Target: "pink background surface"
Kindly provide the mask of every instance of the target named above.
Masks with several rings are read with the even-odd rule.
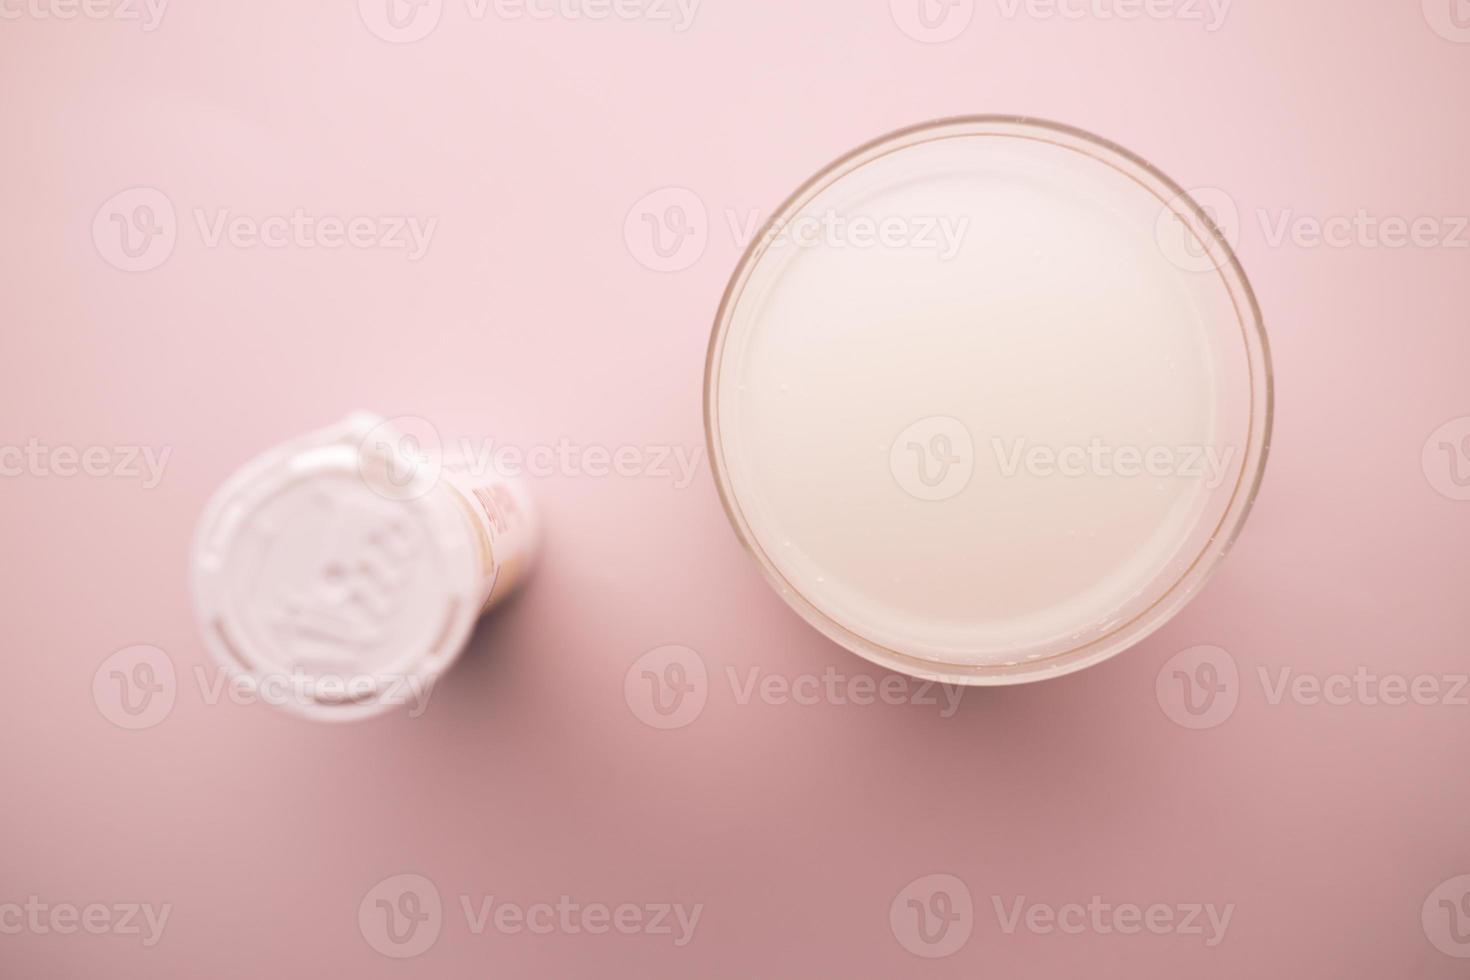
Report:
[[[1470,510],[1420,451],[1444,421],[1469,415],[1466,248],[1274,245],[1266,232],[1283,216],[1434,216],[1453,238],[1453,217],[1470,214],[1469,46],[1431,28],[1436,3],[1237,0],[1218,31],[1185,19],[1068,19],[980,0],[966,29],[947,44],[921,43],[900,29],[885,2],[703,2],[688,31],[650,22],[473,18],[464,0],[446,0],[438,28],[417,43],[387,44],[349,3],[175,4],[153,32],[118,20],[39,18],[34,2],[0,24],[0,129],[5,135],[0,445],[141,446],[172,452],[162,481],[23,473],[0,480],[8,697],[0,718],[0,903],[172,905],[156,946],[127,934],[0,933],[0,975],[22,977],[954,976],[1457,977],[1470,965],[1441,951],[1445,924],[1420,919],[1432,891],[1470,869],[1470,707],[1272,702],[1259,671],[1452,677],[1465,671]],[[882,675],[806,627],[767,587],[728,526],[705,465],[687,489],[656,478],[550,476],[534,482],[548,530],[541,567],[520,599],[484,624],[423,715],[320,727],[262,705],[209,704],[193,673],[208,669],[186,593],[189,538],[208,493],[249,454],[358,408],[448,419],[509,445],[702,446],[701,385],[709,322],[739,250],[724,213],[768,212],[813,171],[863,140],[923,119],[973,112],[1031,113],[1118,140],[1188,187],[1221,188],[1241,211],[1238,249],[1267,315],[1279,393],[1274,446],[1263,492],[1237,549],[1201,597],[1145,644],[1098,668],[1036,687],[968,691],[953,718],[928,705],[739,703],[725,673]],[[380,248],[207,247],[193,213],[290,214],[411,215],[439,220],[423,259]],[[703,904],[692,942],[676,948],[669,936],[471,931],[458,897],[499,901]],[[1086,903],[1094,894],[1111,903],[1234,905],[1226,936],[1005,933],[991,902]],[[378,882],[403,872],[427,876],[443,900],[442,934],[416,959],[380,956],[359,924],[358,905]],[[685,728],[650,728],[624,697],[624,677],[643,652],[669,643],[692,647],[709,670],[708,704]],[[120,272],[91,233],[94,214],[120,190],[157,187],[177,210],[177,247],[157,269]],[[140,731],[115,726],[91,692],[101,662],[134,643],[162,648],[177,670],[177,700],[164,720]],[[692,189],[708,209],[707,248],[688,268],[661,274],[642,265],[623,228],[636,201],[666,186]],[[1204,643],[1224,648],[1239,668],[1234,714],[1204,731],[1175,724],[1155,688],[1171,656]],[[910,881],[935,873],[962,880],[974,903],[972,936],[941,960],[911,954],[889,909]]]

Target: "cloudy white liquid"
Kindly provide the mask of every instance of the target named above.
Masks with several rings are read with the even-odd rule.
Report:
[[[1148,614],[1207,548],[1242,478],[1251,406],[1236,382],[1248,370],[1236,305],[1209,262],[1191,265],[1193,238],[1160,241],[1167,201],[1104,159],[1041,139],[989,135],[931,140],[880,155],[826,185],[787,218],[812,234],[783,236],[757,257],[732,297],[712,365],[714,433],[730,504],[790,599],[875,647],[938,664],[1001,665],[1045,660],[1092,643]]]

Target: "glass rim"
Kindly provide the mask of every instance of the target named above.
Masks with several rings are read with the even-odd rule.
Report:
[[[726,286],[717,311],[706,356],[704,391],[704,416],[707,450],[720,501],[744,548],[754,556],[765,578],[789,606],[832,641],[880,666],[925,679],[968,685],[1009,685],[1069,674],[1107,659],[1138,643],[1173,618],[1213,575],[1242,530],[1263,481],[1274,414],[1274,380],[1268,341],[1257,297],[1234,250],[1213,220],[1184,188],[1146,160],[1118,144],[1076,127],[1026,116],[968,115],[943,118],[898,129],[862,144],[817,171],[786,198],[747,245]],[[1142,186],[1166,208],[1187,208],[1191,228],[1210,251],[1214,273],[1219,275],[1235,310],[1249,370],[1250,399],[1242,467],[1218,523],[1184,570],[1142,610],[1105,633],[1063,651],[1031,660],[985,664],[954,663],[921,657],[872,641],[824,612],[775,566],[746,518],[733,489],[723,453],[718,402],[721,359],[732,316],[752,272],[771,245],[771,231],[834,182],[879,158],[923,143],[968,136],[997,136],[1036,140],[1089,156]]]

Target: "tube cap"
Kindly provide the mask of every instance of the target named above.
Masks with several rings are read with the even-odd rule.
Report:
[[[251,683],[261,699],[314,719],[349,720],[377,714],[426,695],[429,684],[454,661],[481,611],[486,566],[461,505],[439,481],[438,462],[416,453],[416,440],[375,416],[362,414],[264,453],[232,476],[214,496],[201,519],[193,550],[192,586],[206,647],[222,664]]]

